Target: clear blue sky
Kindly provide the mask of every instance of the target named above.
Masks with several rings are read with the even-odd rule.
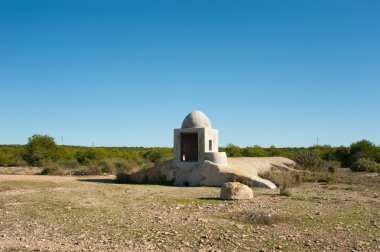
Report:
[[[219,131],[221,146],[230,143],[242,146],[258,144],[264,146],[309,146],[315,144],[318,136],[320,144],[343,145],[365,138],[380,146],[380,0],[274,1],[267,0],[253,1],[158,1],[16,1],[0,0],[0,144],[22,144],[27,142],[27,138],[36,133],[52,135],[60,143],[63,135],[65,144],[107,146],[173,146],[173,128],[179,128],[184,117],[191,111],[197,109],[205,112]]]

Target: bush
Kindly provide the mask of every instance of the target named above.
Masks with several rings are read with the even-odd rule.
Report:
[[[29,138],[27,143],[26,148],[25,158],[28,164],[34,166],[42,166],[43,164],[56,162],[59,157],[59,148],[52,137],[45,135],[34,135]]]
[[[58,163],[59,166],[65,169],[75,169],[79,167],[81,165],[75,160],[60,160]]]
[[[240,157],[242,156],[242,152],[241,148],[232,144],[228,144],[226,148],[225,149],[226,155],[229,157]]]
[[[353,165],[351,168],[352,171],[364,172],[380,172],[380,164],[368,158],[359,158]]]
[[[169,159],[170,154],[164,152],[159,150],[149,150],[149,151],[143,154],[143,157],[148,160],[154,164],[156,164],[160,163]]]
[[[279,195],[281,196],[285,196],[290,197],[291,195],[290,189],[285,185],[284,185],[280,187],[280,190]]]
[[[65,173],[61,167],[59,165],[55,164],[50,164],[45,166],[41,172],[42,175],[64,175]]]
[[[349,147],[339,146],[334,152],[334,159],[339,161],[340,162],[342,167],[346,167],[346,168],[350,166],[350,149]]]
[[[299,185],[301,182],[299,178],[300,175],[299,172],[278,171],[277,171],[270,171],[272,172],[267,172],[261,175],[262,178],[269,180],[274,183],[277,187],[284,187],[282,186],[291,187],[297,185]]]
[[[256,145],[252,147],[247,147],[242,149],[242,156],[247,157],[266,157],[270,156],[270,152],[269,152],[265,149],[257,145]]]
[[[77,151],[76,156],[76,160],[81,164],[85,165],[93,163],[97,161],[105,158],[106,154],[101,149],[95,148],[88,148],[88,149]]]
[[[321,159],[318,153],[314,150],[302,150],[298,152],[297,152],[293,160],[305,170],[316,171],[320,171],[325,169],[327,164],[325,160]]]
[[[357,164],[355,164],[359,159],[364,158],[374,161],[376,160],[377,152],[377,150],[375,144],[367,140],[362,140],[351,144],[350,148],[350,152],[349,163],[350,168],[354,167]]]
[[[2,151],[0,151],[0,166],[7,166],[11,164],[12,163],[11,156],[12,155],[7,154]]]
[[[336,173],[341,166],[341,163],[338,161],[329,161],[327,162],[326,163],[326,167],[328,172],[332,173]]]

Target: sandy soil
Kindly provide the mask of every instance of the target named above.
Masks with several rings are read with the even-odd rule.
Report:
[[[278,190],[254,189],[254,199],[244,201],[223,201],[218,199],[220,188],[210,187],[178,187],[151,185],[138,185],[118,184],[110,177],[65,177],[21,175],[0,175],[0,251],[192,251],[380,251],[380,175],[350,174],[350,184],[342,183],[327,184],[309,183],[291,189],[292,195],[288,197],[280,196]]]
[[[1,167],[0,165],[0,174],[17,175],[31,175],[40,174],[42,170],[42,168],[34,167]]]
[[[0,174],[0,181],[24,181],[45,182],[53,182],[57,183],[64,182],[68,182],[77,181],[82,179],[85,177],[75,176],[56,176],[36,175],[16,175]],[[84,178],[89,179],[115,179],[115,176],[111,175],[109,176],[87,176]]]

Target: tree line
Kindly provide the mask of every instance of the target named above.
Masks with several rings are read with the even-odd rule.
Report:
[[[45,168],[45,174],[59,174],[63,173],[86,174],[116,173],[122,171],[128,171],[134,169],[148,168],[156,164],[172,158],[172,148],[156,147],[147,148],[141,147],[90,147],[57,145],[54,139],[47,135],[34,135],[28,139],[27,145],[0,145],[0,166],[33,166]],[[272,146],[267,148],[256,145],[255,146],[241,147],[231,144],[224,147],[220,147],[220,151],[225,151],[228,157],[263,157],[280,156],[289,158],[295,160],[303,169],[314,170],[333,169],[337,167],[346,167],[356,171],[380,172],[380,147],[367,140],[360,140],[348,146],[335,147],[327,145],[296,148],[292,147],[278,147]]]

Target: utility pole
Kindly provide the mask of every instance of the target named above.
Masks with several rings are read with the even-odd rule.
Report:
[[[319,138],[317,136],[317,148],[319,145]]]
[[[63,145],[64,141],[64,137],[62,135],[61,137],[61,145]]]

